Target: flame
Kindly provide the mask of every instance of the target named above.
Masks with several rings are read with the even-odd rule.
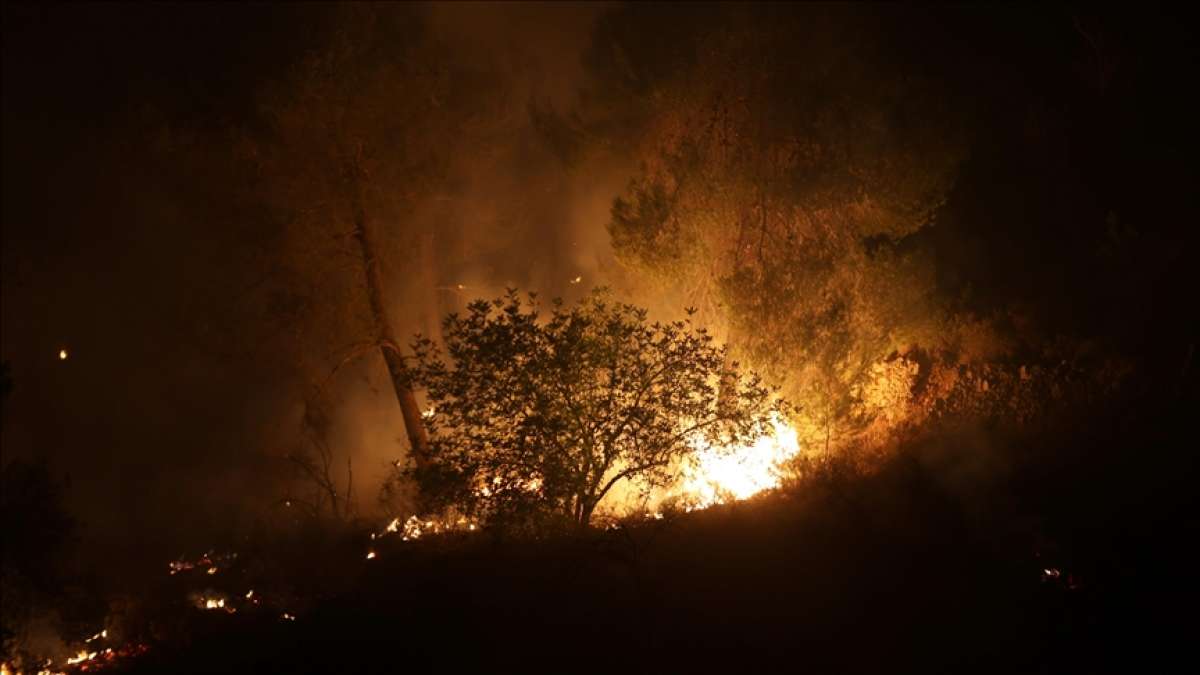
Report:
[[[98,654],[98,652],[89,652],[85,650],[81,650],[75,657],[70,657],[66,660],[68,665],[73,665],[94,659]]]
[[[192,594],[191,597],[195,607],[202,610],[220,610],[230,614],[236,613],[237,609],[225,594],[210,591],[204,594]]]
[[[679,479],[675,485],[651,496],[651,504],[661,504],[669,499],[676,500],[689,512],[727,502],[745,499],[757,494],[780,486],[782,477],[781,465],[801,452],[797,430],[778,414],[770,420],[771,431],[744,447],[712,447],[699,435],[689,441],[694,451],[681,468]],[[372,541],[398,533],[403,541],[414,541],[426,535],[458,531],[475,531],[478,524],[466,518],[442,516],[422,518],[413,514],[405,520],[395,516],[382,530],[369,535]],[[535,478],[526,483],[525,488],[534,491],[540,489],[542,480]],[[662,511],[651,511],[646,518],[663,519]],[[366,559],[371,560],[378,554],[373,550],[367,550]],[[485,485],[479,489],[484,496],[490,493],[489,486]]]
[[[772,433],[759,438],[750,445],[734,448],[711,447],[702,437],[697,436],[690,441],[695,451],[682,468],[680,486],[671,492],[690,505],[690,510],[748,498],[763,491],[779,487],[781,480],[781,464],[799,454],[800,446],[797,431],[779,416],[771,419]]]
[[[24,670],[19,666],[6,661],[0,661],[0,675],[65,675],[69,673],[88,672],[118,667],[122,663],[146,653],[150,649],[146,644],[134,642],[101,648],[89,646],[100,640],[106,641],[110,639],[109,631],[105,628],[88,637],[78,640],[72,650],[76,650],[73,656],[67,656],[64,662],[56,665],[55,660],[48,658],[35,665],[36,670]]]

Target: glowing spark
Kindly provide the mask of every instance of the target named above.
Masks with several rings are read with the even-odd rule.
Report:
[[[578,284],[582,282],[582,278],[581,276],[577,276],[572,279],[571,279],[569,283],[573,285]]]
[[[295,616],[285,612],[281,615],[281,619],[284,620],[290,621],[294,621],[296,620]]]
[[[216,567],[209,567],[206,573],[209,575],[214,575],[218,572],[218,568]]]
[[[375,551],[369,551],[366,556],[366,559],[369,560],[376,559],[377,555]]]
[[[68,351],[65,349],[60,349],[58,356],[61,361],[67,360],[68,356]]]
[[[246,599],[250,599],[252,598],[254,594],[254,590],[252,589],[246,593],[245,597]]]

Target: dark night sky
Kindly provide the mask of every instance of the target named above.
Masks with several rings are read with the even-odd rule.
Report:
[[[4,5],[3,359],[11,364],[15,389],[5,409],[4,452],[6,457],[45,456],[67,481],[69,506],[84,522],[86,534],[114,534],[174,553],[223,534],[232,522],[244,526],[277,495],[259,489],[279,471],[275,435],[295,425],[294,379],[252,359],[230,359],[208,342],[214,325],[237,339],[241,326],[231,325],[236,288],[252,286],[255,271],[231,264],[240,231],[218,222],[223,215],[203,189],[204,175],[193,175],[188,204],[173,200],[180,193],[143,154],[163,124],[204,132],[251,121],[263,83],[285,76],[289,66],[328,34],[333,9],[328,6],[185,4],[157,5]],[[577,55],[597,6],[508,8],[455,5],[421,9],[429,25],[465,59],[519,58],[528,71],[513,82],[514,90],[553,101],[569,94],[578,70]],[[527,130],[512,140],[512,179],[559,191],[571,205],[535,214],[518,244],[522,254],[483,252],[470,281],[499,288],[508,283],[567,289],[566,279],[592,269],[608,201],[548,175],[552,160]],[[381,381],[368,368],[352,376],[371,386],[351,396],[345,441],[361,461],[360,473],[377,476],[397,453],[398,426]],[[464,198],[486,204],[506,184],[484,180],[474,183],[467,167]],[[69,349],[69,361],[57,361],[59,348]],[[360,488],[369,503],[374,487]]]
[[[15,388],[4,412],[4,455],[44,456],[70,480],[70,505],[92,532],[119,532],[167,550],[194,545],[246,516],[245,502],[273,469],[258,446],[286,421],[288,381],[273,366],[222,359],[206,342],[206,325],[230,322],[225,286],[212,283],[234,231],[204,222],[162,188],[154,167],[138,159],[159,120],[204,131],[252,118],[261,83],[277,78],[328,30],[328,6],[163,4],[5,5],[3,52],[3,360],[10,362]],[[983,297],[1044,299],[1060,320],[1078,285],[1092,284],[1060,253],[1102,234],[1107,213],[1115,212],[1150,237],[1194,243],[1196,126],[1194,34],[1168,10],[1105,14],[1121,67],[1103,93],[1087,83],[1088,52],[1064,9],[888,9],[899,23],[896,51],[950,84],[974,111],[977,145],[937,245],[951,283],[973,283]],[[570,205],[536,214],[513,250],[491,251],[477,276],[495,288],[513,280],[561,293],[575,272],[593,275],[607,255],[603,225],[611,197],[623,184],[619,172],[604,167],[598,180],[553,178],[549,151],[516,138],[512,173],[529,185],[543,181]],[[431,24],[468,59],[484,59],[520,44],[529,67],[516,91],[568,101],[590,24],[600,7],[459,7],[431,9]],[[1098,310],[1078,315],[1095,330],[1126,330],[1134,343],[1148,339],[1138,329],[1171,315],[1194,336],[1194,310],[1173,312],[1187,277],[1153,282],[1175,290],[1135,304],[1146,312],[1135,320]],[[1013,149],[1034,119],[1050,120],[1049,141],[1031,141],[1027,152]],[[993,189],[1046,185],[1019,205],[993,197]],[[467,191],[482,204],[513,181]],[[395,422],[368,401],[362,417],[384,425]],[[973,222],[969,248],[954,222]],[[358,438],[365,461],[384,462],[362,449],[378,439]],[[1110,298],[1088,297],[1082,304],[1109,305]],[[1069,167],[1043,160],[1070,156]],[[59,348],[71,350],[67,362],[56,360]]]
[[[123,160],[125,144],[138,145],[138,107],[161,107],[167,115],[204,120],[233,115],[248,105],[254,77],[278,67],[289,46],[304,43],[275,28],[291,19],[261,5],[234,10],[200,6],[6,5],[4,20],[4,266],[3,353],[12,366],[15,389],[5,416],[5,454],[47,456],[67,478],[72,511],[83,514],[86,532],[122,532],[176,544],[181,539],[154,504],[179,512],[191,505],[207,509],[213,500],[191,499],[224,478],[241,412],[204,404],[193,388],[239,387],[188,355],[192,319],[178,310],[205,280],[186,250],[189,233],[145,217],[161,198],[138,192],[141,168]],[[181,527],[200,527],[208,514],[180,513]],[[58,348],[69,348],[69,361],[57,362]]]

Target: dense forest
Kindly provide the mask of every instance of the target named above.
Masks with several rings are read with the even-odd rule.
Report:
[[[554,3],[51,5],[9,3],[3,8],[2,495],[4,672],[329,672],[435,668],[561,670],[788,667],[833,671],[1121,672],[1165,668],[1187,645],[1195,462],[1189,439],[1196,392],[1196,105],[1185,93],[1196,64],[1195,34],[1180,9],[965,5]]]

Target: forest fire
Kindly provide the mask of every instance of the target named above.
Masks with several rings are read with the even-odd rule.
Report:
[[[732,449],[710,447],[701,437],[694,440],[695,454],[684,463],[681,475],[681,485],[678,494],[684,502],[698,508],[704,508],[730,500],[742,500],[764,491],[779,487],[781,479],[781,467],[784,462],[797,456],[801,450],[797,431],[777,415],[772,421],[773,433],[761,437],[751,445]]]
[[[398,517],[393,518],[383,530],[371,535],[371,540],[398,533],[402,541],[413,541],[430,534],[438,534],[456,531],[474,531],[478,528],[475,523],[463,517],[452,518],[444,517],[428,517],[423,519],[414,514],[403,521]],[[377,555],[375,551],[369,551],[366,559],[374,559]]]
[[[676,503],[688,512],[744,499],[781,486],[783,464],[802,452],[797,430],[777,413],[770,421],[771,431],[748,444],[734,447],[713,447],[698,434],[689,441],[693,452],[681,461],[676,481],[669,486],[652,492],[646,500],[639,502],[651,508],[648,517],[662,519],[661,505],[669,501]],[[399,533],[401,541],[414,541],[426,536],[454,532],[472,532],[478,529],[478,523],[464,517],[428,516],[424,518],[412,514],[406,520],[396,516],[380,531],[371,534],[370,539],[375,540]],[[625,505],[603,509],[607,514],[619,518],[636,514],[639,509]],[[374,560],[379,554],[371,548],[365,555],[367,560]],[[531,490],[538,490],[540,482],[531,480],[526,487]]]
[[[0,675],[60,675],[79,672],[94,672],[116,668],[149,651],[149,646],[136,642],[120,645],[102,646],[94,646],[94,643],[108,641],[109,636],[108,629],[104,629],[81,641],[82,645],[76,648],[72,654],[57,662],[53,659],[44,660],[37,666],[36,670],[26,671],[7,662],[0,662]]]
[[[1080,2],[1051,11],[1015,4],[731,3],[36,3],[2,4],[4,209],[0,268],[0,675],[172,672],[359,672],[383,670],[715,670],[714,652],[731,651],[741,670],[851,672],[1154,672],[1166,645],[1188,649],[1189,541],[1200,462],[1194,451],[1199,332],[1194,292],[1200,246],[1196,108],[1178,92],[1200,64],[1194,21],[1165,2],[1116,10]]]

